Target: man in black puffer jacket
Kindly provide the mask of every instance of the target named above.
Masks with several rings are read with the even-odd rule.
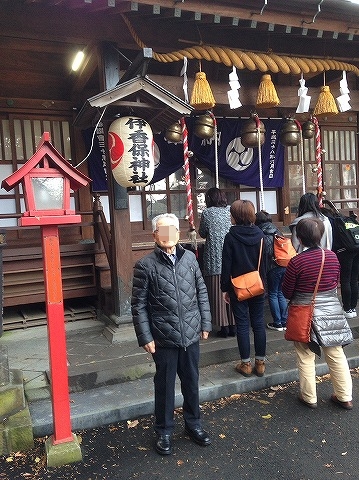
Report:
[[[171,438],[174,427],[175,385],[176,373],[180,379],[183,398],[183,412],[186,435],[201,446],[208,446],[211,442],[209,436],[202,428],[200,420],[199,391],[199,339],[208,339],[208,333],[212,330],[210,309],[206,287],[195,255],[178,244],[179,236],[179,220],[174,214],[160,214],[152,220],[153,235],[156,244],[155,250],[135,263],[131,306],[134,325],[139,345],[152,354],[156,367],[154,380],[155,396],[155,430],[157,437],[155,448],[160,455],[172,454]]]

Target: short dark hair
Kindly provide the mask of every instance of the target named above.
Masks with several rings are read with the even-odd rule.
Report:
[[[249,200],[237,200],[232,203],[230,208],[230,212],[234,220],[237,225],[249,225],[254,223],[256,218],[255,213],[255,208],[253,203]]]
[[[258,225],[268,222],[272,222],[272,218],[270,214],[264,210],[260,210],[260,211],[256,213],[256,217],[255,224]]]
[[[323,221],[317,218],[302,218],[296,226],[296,235],[301,241],[304,247],[315,247],[319,246],[322,237],[325,229]]]
[[[320,217],[321,215],[320,207],[319,202],[317,196],[312,193],[309,192],[302,195],[299,202],[298,209],[298,217],[302,216],[303,215],[308,212],[312,212],[316,217]]]
[[[207,207],[226,207],[227,205],[227,199],[225,193],[220,190],[219,188],[213,187],[208,190],[205,195],[205,202]]]

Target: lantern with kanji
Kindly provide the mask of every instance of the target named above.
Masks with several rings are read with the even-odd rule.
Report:
[[[128,116],[117,119],[111,123],[108,133],[108,142],[112,173],[115,180],[118,184],[124,187],[145,186],[151,181],[154,174],[154,143],[152,130],[148,122],[141,118],[133,116]]]

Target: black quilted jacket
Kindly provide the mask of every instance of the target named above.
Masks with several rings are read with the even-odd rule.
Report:
[[[197,260],[193,252],[186,250],[178,244],[176,250],[177,260],[175,268],[167,255],[156,245],[154,251],[136,262],[134,269],[133,287],[131,304],[133,320],[139,346],[143,346],[155,339],[156,346],[169,347],[186,347],[199,340],[201,331],[211,331],[211,317],[207,291]]]

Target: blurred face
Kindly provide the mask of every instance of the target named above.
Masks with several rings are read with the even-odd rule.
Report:
[[[175,247],[179,240],[179,232],[176,227],[176,226],[171,223],[173,221],[169,218],[163,218],[158,221],[157,226],[155,232],[153,232],[153,236],[156,243],[159,247],[167,253],[172,253],[175,251]]]

